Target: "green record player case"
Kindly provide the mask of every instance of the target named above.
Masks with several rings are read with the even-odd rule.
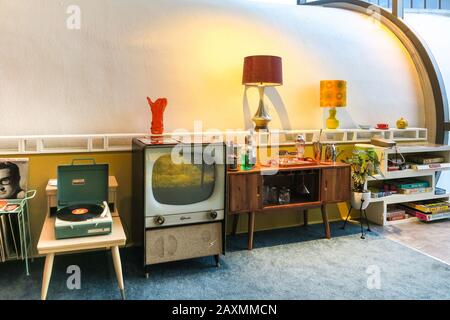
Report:
[[[96,164],[93,159],[75,159],[71,165],[66,165],[58,166],[57,175],[57,187],[58,191],[57,196],[57,206],[58,210],[68,206],[100,205],[102,206],[104,202],[108,203],[109,185],[109,179],[108,172],[110,167],[106,164]],[[55,235],[56,239],[63,239],[90,236],[107,234],[111,233],[112,227],[112,220],[110,216],[102,218],[71,223],[55,221]],[[75,165],[74,162],[82,160],[90,160],[92,164]]]
[[[58,193],[58,201],[57,205],[58,209],[68,206],[80,204],[95,204],[100,205],[104,201],[108,202],[108,174],[109,168],[108,164],[96,164],[94,159],[74,159],[71,165],[64,165],[58,166],[57,173],[58,177],[57,181]],[[79,161],[91,161],[93,164],[74,164]]]

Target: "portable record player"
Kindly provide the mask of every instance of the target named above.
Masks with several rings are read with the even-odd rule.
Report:
[[[58,190],[57,197],[57,210],[55,222],[55,233],[56,239],[72,238],[107,234],[111,233],[112,227],[112,219],[108,204],[108,164],[96,164],[94,160],[88,159],[75,159],[71,165],[66,165],[58,166],[57,175],[57,186]],[[74,165],[76,160],[91,160],[93,164]]]

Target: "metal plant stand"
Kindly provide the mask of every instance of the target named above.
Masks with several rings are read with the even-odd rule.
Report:
[[[360,217],[361,235],[361,239],[365,239],[365,236],[363,224],[363,219],[367,220],[366,221],[367,227],[367,231],[370,232],[371,232],[369,221],[367,217],[367,214],[365,209],[363,210],[362,208],[364,203],[364,199],[361,199],[361,205],[359,210],[360,212]],[[351,204],[345,221],[342,227],[343,231],[345,228],[347,223],[351,212],[353,208]]]
[[[29,214],[28,201],[34,198],[36,194],[36,190],[31,190],[26,192],[25,198],[21,199],[17,199],[7,200],[9,204],[15,204],[19,206],[18,209],[11,212],[7,211],[0,211],[0,215],[8,215],[9,225],[14,239],[14,234],[13,225],[10,218],[11,216],[16,215],[18,220],[19,238],[20,248],[20,252],[21,253],[17,252],[16,260],[24,260],[25,262],[26,273],[29,277],[29,259],[31,255],[32,240],[31,235]],[[9,260],[14,260],[14,258],[10,258]]]

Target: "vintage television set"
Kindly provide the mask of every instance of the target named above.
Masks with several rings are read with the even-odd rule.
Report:
[[[225,147],[223,143],[206,142],[198,143],[184,143],[167,137],[162,138],[134,138],[133,143],[133,188],[132,193],[133,237],[137,245],[142,246],[143,263],[146,276],[148,277],[150,265],[186,259],[208,256],[214,256],[216,265],[220,265],[220,255],[225,253],[225,186],[226,180]]]

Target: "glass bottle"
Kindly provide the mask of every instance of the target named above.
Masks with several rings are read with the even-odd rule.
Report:
[[[228,143],[227,144],[227,160],[228,170],[232,171],[236,171],[238,170],[238,166],[239,158],[238,159],[239,149],[232,143],[234,142],[230,142]]]
[[[269,204],[278,204],[278,199],[279,201],[278,194],[278,188],[275,186],[271,186],[269,190]]]
[[[301,134],[297,135],[296,144],[297,158],[302,159],[304,158],[306,142],[305,137]]]
[[[245,144],[244,151],[242,157],[242,162],[241,166],[243,170],[249,170],[253,169],[256,163],[256,149],[253,143],[253,139],[252,135],[247,135],[245,138]]]
[[[279,204],[289,204],[290,202],[290,189],[286,187],[283,186],[279,192],[279,198],[278,200]]]

